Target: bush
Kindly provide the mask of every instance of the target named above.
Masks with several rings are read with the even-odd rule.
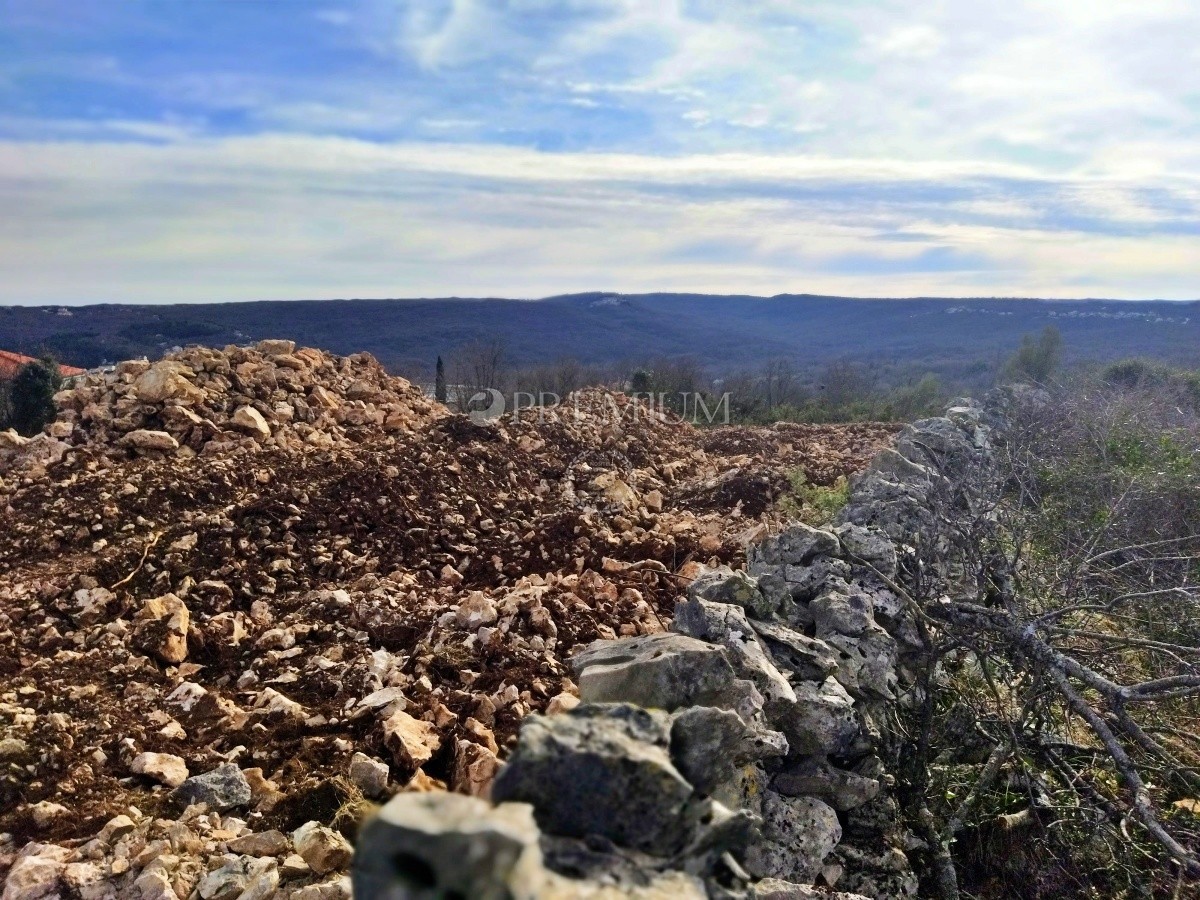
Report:
[[[1031,335],[1025,335],[1018,350],[1006,363],[1003,374],[1004,379],[1011,382],[1030,382],[1044,385],[1057,370],[1061,362],[1063,340],[1060,333],[1054,326],[1047,326],[1036,339]]]
[[[791,493],[780,500],[779,509],[787,516],[798,519],[806,524],[819,527],[829,524],[848,501],[850,487],[847,479],[843,476],[839,476],[832,486],[821,486],[808,483],[806,474],[801,468],[789,473]]]
[[[34,436],[57,416],[53,397],[61,387],[62,379],[57,362],[48,357],[41,360],[27,364],[20,369],[11,384],[9,425],[25,436]]]

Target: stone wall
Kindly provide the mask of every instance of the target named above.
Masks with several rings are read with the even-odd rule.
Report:
[[[360,898],[796,898],[812,896],[915,898],[918,884],[907,854],[922,845],[904,826],[891,787],[888,723],[913,690],[904,660],[921,649],[913,619],[896,587],[914,577],[917,543],[935,540],[939,525],[931,511],[934,492],[955,489],[990,453],[981,410],[963,400],[939,417],[909,425],[854,484],[849,502],[829,531],[796,524],[751,546],[746,572],[721,568],[700,574],[677,607],[670,632],[593,643],[572,658],[581,702],[572,708],[525,720],[517,745],[492,785],[491,802],[454,794],[400,794],[364,826],[355,855],[354,886]]]

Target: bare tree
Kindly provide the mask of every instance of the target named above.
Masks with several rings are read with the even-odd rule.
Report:
[[[1084,887],[1059,884],[1043,896],[1113,896],[1158,876],[1157,894],[1172,896],[1200,877],[1200,819],[1185,810],[1200,808],[1200,735],[1194,724],[1200,716],[1200,485],[1196,479],[1200,428],[1147,397],[1063,393],[1051,399],[1014,403],[995,462],[957,479],[940,480],[929,507],[932,516],[904,585],[892,584],[906,599],[921,641],[913,712],[900,732],[907,735],[899,752],[908,811],[927,842],[939,895],[958,898],[961,868],[982,868],[966,847],[980,847],[985,834],[1017,828],[1048,849],[1061,878],[1087,882]],[[948,593],[924,576],[934,570],[952,575]]]

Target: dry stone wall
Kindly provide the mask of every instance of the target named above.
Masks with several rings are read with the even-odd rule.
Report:
[[[959,401],[942,416],[909,425],[856,482],[848,504],[828,531],[796,524],[751,546],[746,571],[711,569],[693,580],[668,632],[594,642],[572,658],[581,703],[556,714],[528,718],[516,747],[492,784],[491,802],[452,794],[398,794],[363,828],[356,854],[354,882],[358,898],[687,898],[916,897],[919,883],[907,855],[922,845],[904,826],[893,792],[888,727],[893,707],[913,698],[905,661],[921,649],[912,619],[894,586],[913,575],[916,542],[935,540],[938,526],[930,511],[932,495],[968,478],[991,453],[982,411],[969,401]]]

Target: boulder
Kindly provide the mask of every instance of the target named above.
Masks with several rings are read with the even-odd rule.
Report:
[[[250,785],[240,769],[235,763],[226,763],[206,773],[188,778],[171,793],[171,800],[181,808],[196,803],[204,803],[210,810],[221,811],[249,804],[252,795]]]
[[[585,703],[632,703],[643,707],[670,711],[689,705],[742,706],[747,694],[735,686],[733,669],[723,649],[677,633],[666,632],[612,641],[604,640],[593,642],[572,658],[571,664],[577,678],[581,700]]]
[[[766,653],[741,606],[716,602],[698,598],[678,602],[670,630],[710,643],[725,647],[737,674],[753,682],[767,701],[795,701],[795,694],[790,684]]]
[[[723,604],[731,604],[744,608],[748,614],[761,619],[769,618],[775,611],[775,605],[766,598],[760,590],[756,580],[744,572],[732,570],[727,566],[722,566],[703,573],[688,585],[688,597]]]
[[[713,794],[720,785],[731,780],[741,767],[761,759],[786,756],[789,747],[782,734],[747,725],[735,712],[706,707],[693,707],[676,713],[671,724],[670,747],[672,761],[687,781],[698,791],[705,794]]]
[[[530,803],[540,826],[551,834],[575,837],[598,835],[626,847],[666,856],[685,845],[689,836],[679,832],[682,811],[694,792],[674,765],[669,754],[670,721],[666,715],[624,704],[599,705],[585,703],[571,712],[551,717],[531,716],[522,725],[519,742],[492,786],[494,800]]]
[[[829,678],[819,685],[812,682],[804,682],[796,685],[797,702],[790,704],[773,705],[769,710],[772,724],[784,734],[793,754],[826,756],[846,754],[855,745],[860,733],[861,723],[852,698],[834,678]]]
[[[769,791],[764,798],[762,807],[763,823],[759,837],[746,850],[743,862],[748,873],[760,878],[778,878],[794,882],[811,883],[818,873],[824,860],[839,843],[842,831],[836,812],[823,802],[811,797],[787,797]]]

